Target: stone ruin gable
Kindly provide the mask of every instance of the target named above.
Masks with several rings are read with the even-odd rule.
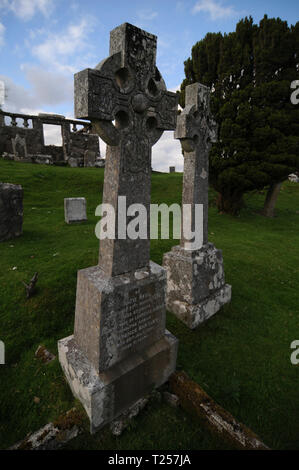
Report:
[[[50,114],[28,115],[17,113],[13,113],[0,111],[0,156],[7,154],[9,158],[20,161],[24,161],[40,163],[47,161],[42,156],[49,156],[51,163],[57,164],[67,162],[69,158],[78,159],[78,166],[84,166],[84,154],[87,149],[96,152],[96,159],[100,158],[99,140],[97,135],[91,133],[89,122],[67,119],[63,116]],[[45,145],[43,124],[49,124],[61,126],[62,146],[49,145]],[[16,151],[20,146],[21,142],[25,150],[21,152]],[[79,124],[84,128],[78,129]]]
[[[21,140],[25,138],[27,151],[28,154],[41,154],[44,146],[43,129],[41,121],[35,116],[2,112],[0,112],[0,153],[1,157],[5,153],[13,155],[14,151],[13,146],[13,141],[18,135]],[[10,118],[11,121],[9,125],[5,121],[5,118]],[[32,120],[32,128],[29,127],[29,121]]]
[[[87,150],[91,151],[95,153],[95,160],[100,158],[99,139],[97,135],[93,134],[84,133],[80,131],[70,133],[70,136],[67,149],[67,154],[73,158],[78,159],[80,166],[84,166],[84,155]]]

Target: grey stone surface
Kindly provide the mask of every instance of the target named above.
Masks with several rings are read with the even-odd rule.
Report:
[[[94,433],[106,424],[114,420],[128,409],[139,399],[151,392],[153,388],[158,387],[165,383],[176,368],[177,346],[177,339],[166,330],[163,338],[153,343],[142,351],[131,354],[123,361],[115,365],[106,371],[98,373],[78,346],[73,336],[60,340],[58,344],[59,358],[62,368],[74,395],[81,401],[90,419],[90,432]]]
[[[113,421],[155,388],[163,384],[175,370],[178,342],[165,328],[165,312],[166,274],[163,268],[149,260],[150,240],[125,239],[101,240],[99,265],[79,271],[78,276],[74,335],[59,342],[59,359],[67,379],[74,394],[82,403],[90,419],[92,432]],[[151,183],[151,147],[161,136],[164,130],[175,128],[177,96],[167,91],[163,80],[155,65],[156,47],[156,37],[129,24],[123,24],[110,33],[110,57],[99,64],[95,70],[86,69],[75,76],[75,103],[76,115],[90,119],[94,130],[107,142],[103,203],[109,203],[117,210],[118,196],[127,196],[126,206],[135,203],[143,204],[149,211]]]
[[[191,204],[193,208],[195,204],[203,204],[203,244],[208,243],[208,180],[209,152],[211,143],[215,141],[217,128],[210,112],[210,95],[209,88],[198,83],[186,87],[185,108],[178,117],[175,133],[175,138],[180,140],[184,156],[183,194],[182,201],[182,209],[184,212],[184,204]],[[191,225],[193,231],[194,229],[194,209],[192,209],[191,219]],[[181,245],[184,249],[186,241],[182,233],[181,241]]]
[[[32,155],[31,157],[34,163],[50,165],[54,165],[52,164],[54,163],[52,155],[44,155],[41,154],[37,155]]]
[[[169,169],[169,173],[171,173],[175,172],[175,166],[170,166]]]
[[[167,281],[168,303],[178,299],[191,304],[196,304],[218,290],[225,285],[222,254],[221,250],[217,250],[212,243],[208,243],[197,250],[185,250],[179,246],[173,247],[171,252],[164,255],[164,266],[169,274]]]
[[[26,143],[26,139],[18,134],[12,140],[12,145],[13,153],[16,158],[23,159],[27,159],[28,157],[27,147]]]
[[[116,436],[120,436],[123,432],[130,424],[131,420],[139,414],[145,407],[148,403],[151,397],[147,396],[140,399],[130,407],[115,420],[110,424],[110,429],[112,434]]]
[[[78,272],[75,323],[74,337],[79,347],[89,358],[96,370],[103,371],[124,359],[127,355],[141,350],[164,336],[165,328],[165,301],[166,273],[162,267],[150,261],[147,277],[136,279],[135,272],[108,278],[100,266],[85,269]]]
[[[58,164],[62,162],[67,162],[70,157],[79,161],[76,166],[83,166],[84,154],[87,149],[96,153],[96,158],[100,158],[99,140],[98,135],[90,133],[90,124],[83,121],[70,120],[61,115],[47,114],[41,112],[38,116],[5,112],[0,110],[0,157],[6,155],[11,155],[14,160],[28,163],[49,164]],[[62,146],[49,145],[45,145],[43,124],[52,124],[61,127]],[[78,130],[78,125],[83,128]],[[89,165],[90,167],[92,159],[90,160]]]
[[[0,242],[12,239],[22,235],[23,217],[23,191],[22,186],[6,183],[0,183]]]
[[[214,245],[208,242],[208,191],[209,151],[211,143],[215,141],[217,128],[210,113],[210,93],[208,88],[201,84],[197,83],[186,87],[186,104],[182,113],[178,116],[175,137],[180,140],[184,157],[184,167],[182,209],[182,226],[183,228],[184,205],[188,204],[192,207],[190,224],[193,231],[195,227],[195,204],[203,204],[202,246],[193,250],[189,250],[189,240],[185,239],[182,231],[180,246],[173,247],[171,252],[164,254],[163,265],[167,272],[167,309],[172,312],[190,328],[195,328],[216,313],[223,305],[231,300],[231,287],[225,283],[222,254],[221,250],[217,250]]]
[[[80,166],[81,162],[82,161],[77,158],[71,157],[68,159],[68,165],[72,168],[78,168],[76,167]]]
[[[65,429],[61,429],[56,425],[54,423],[50,422],[35,432],[26,437],[25,439],[17,443],[7,450],[55,450],[59,449],[65,445],[66,443],[75,438],[82,432],[80,428],[75,424],[71,424]],[[70,410],[70,411],[66,413],[66,419],[71,421],[71,417],[74,410]]]
[[[64,200],[64,204],[65,222],[69,224],[74,223],[82,222],[87,220],[86,207],[86,199],[81,197],[77,198],[65,198]]]
[[[185,250],[179,246],[173,247],[171,252],[165,254],[163,258],[163,266],[167,272],[167,309],[173,313],[190,328],[193,329],[204,322],[217,312],[222,306],[231,300],[231,286],[225,283],[222,254],[221,250],[217,250],[212,243],[208,243],[199,249],[193,251]]]
[[[174,130],[176,122],[177,95],[167,91],[164,81],[155,64],[157,37],[131,25],[126,23],[112,30],[110,38],[110,57],[104,60],[94,69],[85,69],[75,75],[75,117],[91,120],[93,129],[107,144],[103,201],[112,205],[117,212],[118,195],[127,195],[127,206],[135,203],[142,203],[147,210],[148,216],[147,230],[149,235],[149,214],[151,182],[151,148],[160,138],[164,130]],[[108,275],[116,275],[148,265],[149,257],[150,237],[144,240],[140,239],[136,240],[108,239],[102,240],[100,247],[100,264]]]

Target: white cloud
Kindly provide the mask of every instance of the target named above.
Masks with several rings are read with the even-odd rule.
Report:
[[[141,10],[138,12],[137,13],[138,18],[143,21],[149,20],[148,21],[152,20],[158,16],[158,13],[154,11],[149,9],[144,9],[146,10]]]
[[[73,81],[70,77],[58,72],[52,72],[38,66],[23,65],[21,68],[24,72],[27,79],[31,86],[32,93],[36,100],[44,105],[54,105],[74,100],[73,99]]]
[[[4,25],[1,22],[0,25],[0,48],[4,45],[4,41],[5,29]]]
[[[30,20],[36,13],[40,13],[47,17],[52,13],[54,6],[53,0],[0,0],[0,8],[4,9],[7,11],[12,11],[16,16],[25,21]]]
[[[192,10],[193,14],[204,12],[210,15],[211,20],[215,20],[228,18],[236,15],[237,13],[233,6],[223,6],[223,4],[214,0],[198,0]]]
[[[37,112],[42,112],[44,107],[49,106],[53,106],[68,102],[72,102],[73,98],[73,85],[70,79],[60,74],[48,72],[37,66],[33,67],[24,67],[25,74],[31,87],[28,89],[23,86],[16,84],[13,80],[6,76],[0,74],[0,80],[4,81],[6,98],[4,104],[3,109],[10,112],[34,114]]]
[[[88,36],[93,30],[95,25],[95,21],[93,17],[87,16],[80,20],[77,24],[72,23],[67,27],[65,31],[58,33],[47,33],[47,38],[42,42],[32,48],[32,54],[37,57],[40,61],[48,66],[54,67],[58,70],[71,73],[73,74],[79,70],[79,64],[72,62],[78,60],[78,52],[80,52],[79,60],[86,62],[94,57],[86,53],[90,46],[88,39],[87,41]],[[67,60],[71,59],[72,63],[68,65]],[[86,52],[82,54],[83,50]]]
[[[155,145],[152,150],[152,165],[153,169],[158,171],[169,172],[169,166],[175,166],[177,171],[183,171],[183,164],[184,160],[181,151],[181,146],[179,140],[175,140],[173,131],[166,131]]]

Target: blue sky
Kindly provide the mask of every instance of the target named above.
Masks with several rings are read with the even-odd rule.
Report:
[[[124,22],[132,23],[158,36],[157,65],[164,78],[168,89],[175,90],[184,78],[184,62],[190,55],[192,45],[204,37],[207,32],[229,32],[235,29],[236,22],[245,16],[251,15],[256,23],[266,14],[270,17],[279,17],[294,25],[299,19],[299,2],[295,0],[238,1],[232,0],[96,0],[0,0],[0,80],[4,81],[7,94],[4,109],[8,111],[29,113],[48,112],[63,114],[68,117],[73,117],[73,74],[87,67],[93,67],[108,55],[110,30]],[[166,171],[169,165],[174,165],[181,171],[183,163],[179,143],[173,140],[173,133],[167,131],[153,149],[153,168]],[[53,131],[47,131],[49,141],[55,143],[57,139],[57,129],[53,127]],[[101,145],[102,154],[105,154],[105,146]]]

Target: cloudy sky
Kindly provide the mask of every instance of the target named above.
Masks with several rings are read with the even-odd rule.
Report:
[[[93,67],[109,54],[109,31],[124,22],[132,23],[158,36],[157,65],[165,80],[168,88],[173,91],[177,89],[184,77],[184,62],[190,55],[192,45],[204,37],[207,32],[229,32],[234,30],[237,21],[247,15],[251,15],[257,23],[266,12],[269,17],[280,17],[294,25],[299,19],[299,0],[253,0],[249,1],[233,0],[80,0],[0,0],[0,80],[5,83],[6,97],[3,108],[8,111],[35,114],[42,112],[58,113],[73,118],[73,74],[87,67]],[[178,141],[174,141],[172,132],[166,132],[153,149],[153,166],[155,170],[166,171],[170,165],[175,165],[178,171],[182,169],[183,161]],[[52,132],[47,130],[48,143],[58,143],[57,129],[53,128]],[[101,142],[101,152],[105,155],[105,147]]]

